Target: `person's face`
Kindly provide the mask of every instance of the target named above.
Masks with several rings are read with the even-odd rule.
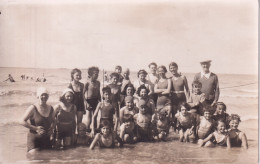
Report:
[[[64,97],[67,102],[70,103],[72,102],[73,98],[73,94],[70,92],[66,92],[68,93],[65,93]]]
[[[111,78],[111,80],[113,84],[117,84],[118,80],[118,78],[114,76]]]
[[[139,77],[140,81],[145,82],[146,75],[144,74],[140,74]]]
[[[163,68],[159,68],[158,71],[159,76],[161,77],[165,77],[165,72]]]
[[[217,109],[216,110],[218,115],[223,115],[225,113],[224,106],[222,105],[217,105]]]
[[[181,112],[183,116],[186,116],[187,114],[187,110],[188,112],[187,108],[186,108],[183,106],[181,106]]]
[[[231,129],[237,129],[239,124],[239,121],[237,120],[231,120],[229,124]]]
[[[132,109],[134,105],[133,101],[126,101],[126,105],[128,109]]]
[[[170,72],[174,74],[177,73],[178,69],[178,67],[174,66],[170,66],[169,69]]]
[[[223,122],[219,122],[217,128],[218,131],[222,133],[226,132],[225,131],[225,124]]]
[[[79,135],[82,136],[86,135],[86,130],[84,129],[79,129]]]
[[[110,95],[112,95],[108,92],[104,92],[103,95],[104,100],[108,101],[109,99],[110,101]]]
[[[101,128],[101,131],[104,136],[108,136],[110,133],[110,127],[109,126],[105,126]]]
[[[201,66],[204,72],[209,72],[210,64],[211,63],[202,63]]]
[[[81,78],[81,73],[77,72],[73,74],[73,78],[75,81],[79,81]]]
[[[204,116],[206,120],[209,120],[211,117],[211,113],[209,112],[204,112]]]
[[[199,94],[201,91],[201,85],[195,84],[194,86],[193,84],[193,89],[194,93]]]
[[[147,94],[147,90],[145,89],[141,89],[140,92],[140,97],[142,98],[146,98],[148,93]]]
[[[41,104],[46,104],[49,96],[47,95],[49,94],[43,93],[39,98]]]
[[[116,73],[121,74],[121,72],[122,70],[118,68],[116,68],[115,71]]]
[[[146,105],[142,105],[140,108],[140,113],[142,114],[146,114],[147,110],[147,106]]]
[[[126,90],[126,95],[131,96],[135,93],[132,91],[134,91],[132,87],[128,87]]]
[[[155,74],[157,69],[158,68],[154,65],[150,65],[150,70],[152,74]]]
[[[92,76],[93,80],[97,80],[99,72],[96,70],[94,70]]]

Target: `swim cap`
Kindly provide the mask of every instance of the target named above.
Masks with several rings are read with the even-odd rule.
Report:
[[[68,92],[70,92],[74,95],[73,89],[72,91],[70,88],[67,88],[63,91],[62,96],[63,96]]]
[[[126,96],[125,98],[125,102],[133,102],[134,99],[133,96]]]
[[[49,95],[49,94],[46,88],[42,87],[39,87],[37,90],[37,97],[39,97],[43,94],[45,93],[45,94]]]

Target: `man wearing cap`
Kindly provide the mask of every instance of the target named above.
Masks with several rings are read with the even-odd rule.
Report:
[[[218,79],[217,75],[211,72],[210,71],[209,69],[211,65],[211,60],[206,60],[200,62],[202,69],[202,71],[201,72],[196,74],[194,78],[194,82],[196,80],[201,82],[202,83],[202,87],[201,89],[202,93],[205,93],[206,98],[206,102],[208,105],[215,106],[219,98],[220,91],[219,90],[219,86]]]

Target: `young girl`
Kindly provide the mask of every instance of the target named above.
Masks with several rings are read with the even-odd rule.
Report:
[[[203,146],[205,143],[205,147],[214,146],[214,145],[221,146],[227,146],[227,148],[230,148],[230,139],[228,135],[225,130],[226,130],[225,123],[224,121],[220,120],[218,121],[217,122],[217,130],[209,135],[208,137],[202,140],[200,140],[198,141],[200,146]]]
[[[75,105],[73,104],[74,94],[72,90],[68,88],[64,90],[62,95],[60,98],[60,103],[56,105],[54,109],[57,122],[57,125],[56,146],[60,147],[63,145],[63,147],[66,147],[71,146],[72,142],[72,138],[73,138],[75,134],[76,124],[76,113],[77,109]]]
[[[97,80],[99,72],[99,68],[97,67],[91,67],[89,68],[88,69],[88,76],[89,78],[86,83],[85,83],[83,92],[85,101],[84,100],[85,106],[85,107],[87,110],[87,121],[86,125],[87,127],[87,131],[89,131],[91,121],[93,113],[94,113],[96,108],[98,104],[101,100],[100,89],[100,82]],[[96,124],[95,122],[95,126],[96,128]]]
[[[92,118],[92,127],[91,136],[94,137],[95,128],[94,127],[94,123],[96,120],[98,129],[100,128],[100,126],[104,120],[105,120],[109,121],[111,126],[113,125],[113,115],[115,111],[115,110],[112,104],[111,103],[111,89],[108,87],[104,87],[102,90],[103,98],[103,102],[100,102],[98,105]],[[96,119],[97,117],[98,115],[98,119]]]
[[[229,124],[230,118],[229,114],[226,113],[226,105],[222,102],[217,102],[217,106],[216,111],[213,116],[213,118],[215,121],[222,120],[226,123],[224,124],[228,126],[225,127],[229,128]]]
[[[131,83],[129,84],[128,84],[123,88],[121,96],[121,104],[120,106],[121,108],[125,106],[125,97],[130,96],[134,96],[135,91],[134,87]],[[132,98],[134,99],[133,102],[135,106],[136,106],[138,102],[138,98],[134,97]]]
[[[80,70],[76,68],[71,71],[71,81],[68,87],[69,88],[74,92],[74,102],[72,102],[76,105],[77,109],[77,124],[81,123],[82,122],[83,114],[85,114],[86,113],[84,105],[84,101],[83,94],[84,84],[79,81],[82,79],[81,74],[82,74]]]
[[[86,135],[86,125],[83,123],[79,123],[78,126],[78,134],[76,140],[76,145],[80,146],[78,145],[84,146],[88,145],[90,140],[90,137]]]
[[[188,104],[184,102],[183,101],[180,105],[180,110],[175,116],[177,119],[177,123],[180,137],[179,140],[180,142],[183,142],[184,139],[187,142],[194,142],[195,136],[195,129],[194,129],[196,121],[194,116],[190,113],[188,111],[190,108]]]
[[[240,116],[236,114],[231,114],[230,123],[229,122],[230,128],[228,131],[228,133],[230,137],[231,146],[234,147],[241,147],[241,146],[246,149],[248,148],[248,144],[246,135],[238,129],[238,126],[241,121],[240,118]]]
[[[151,115],[153,115],[155,112],[155,105],[152,99],[150,99],[148,95],[149,91],[144,85],[142,85],[138,88],[137,93],[138,97],[139,95],[139,102],[137,103],[137,107],[140,109],[141,106],[140,103],[141,100],[145,102],[147,103],[145,104],[148,108],[147,107],[148,111],[147,112]]]
[[[101,133],[97,133],[95,137],[90,146],[90,149],[94,149],[95,145],[97,144],[102,148],[114,148],[115,144],[115,140],[117,140],[119,144],[119,146],[121,146],[123,145],[123,141],[121,139],[112,129],[108,120],[104,120],[101,125]]]

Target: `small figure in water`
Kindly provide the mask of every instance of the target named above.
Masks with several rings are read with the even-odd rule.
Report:
[[[83,123],[79,123],[78,126],[78,133],[76,139],[76,145],[80,146],[84,146],[89,145],[90,137],[86,135],[86,125]]]
[[[44,78],[44,74],[43,72],[43,77],[41,81],[44,82],[46,82],[47,81],[45,77]]]
[[[6,81],[12,82],[16,82],[15,81],[12,76],[13,75],[9,74],[7,79],[5,81],[4,79],[4,83]]]

